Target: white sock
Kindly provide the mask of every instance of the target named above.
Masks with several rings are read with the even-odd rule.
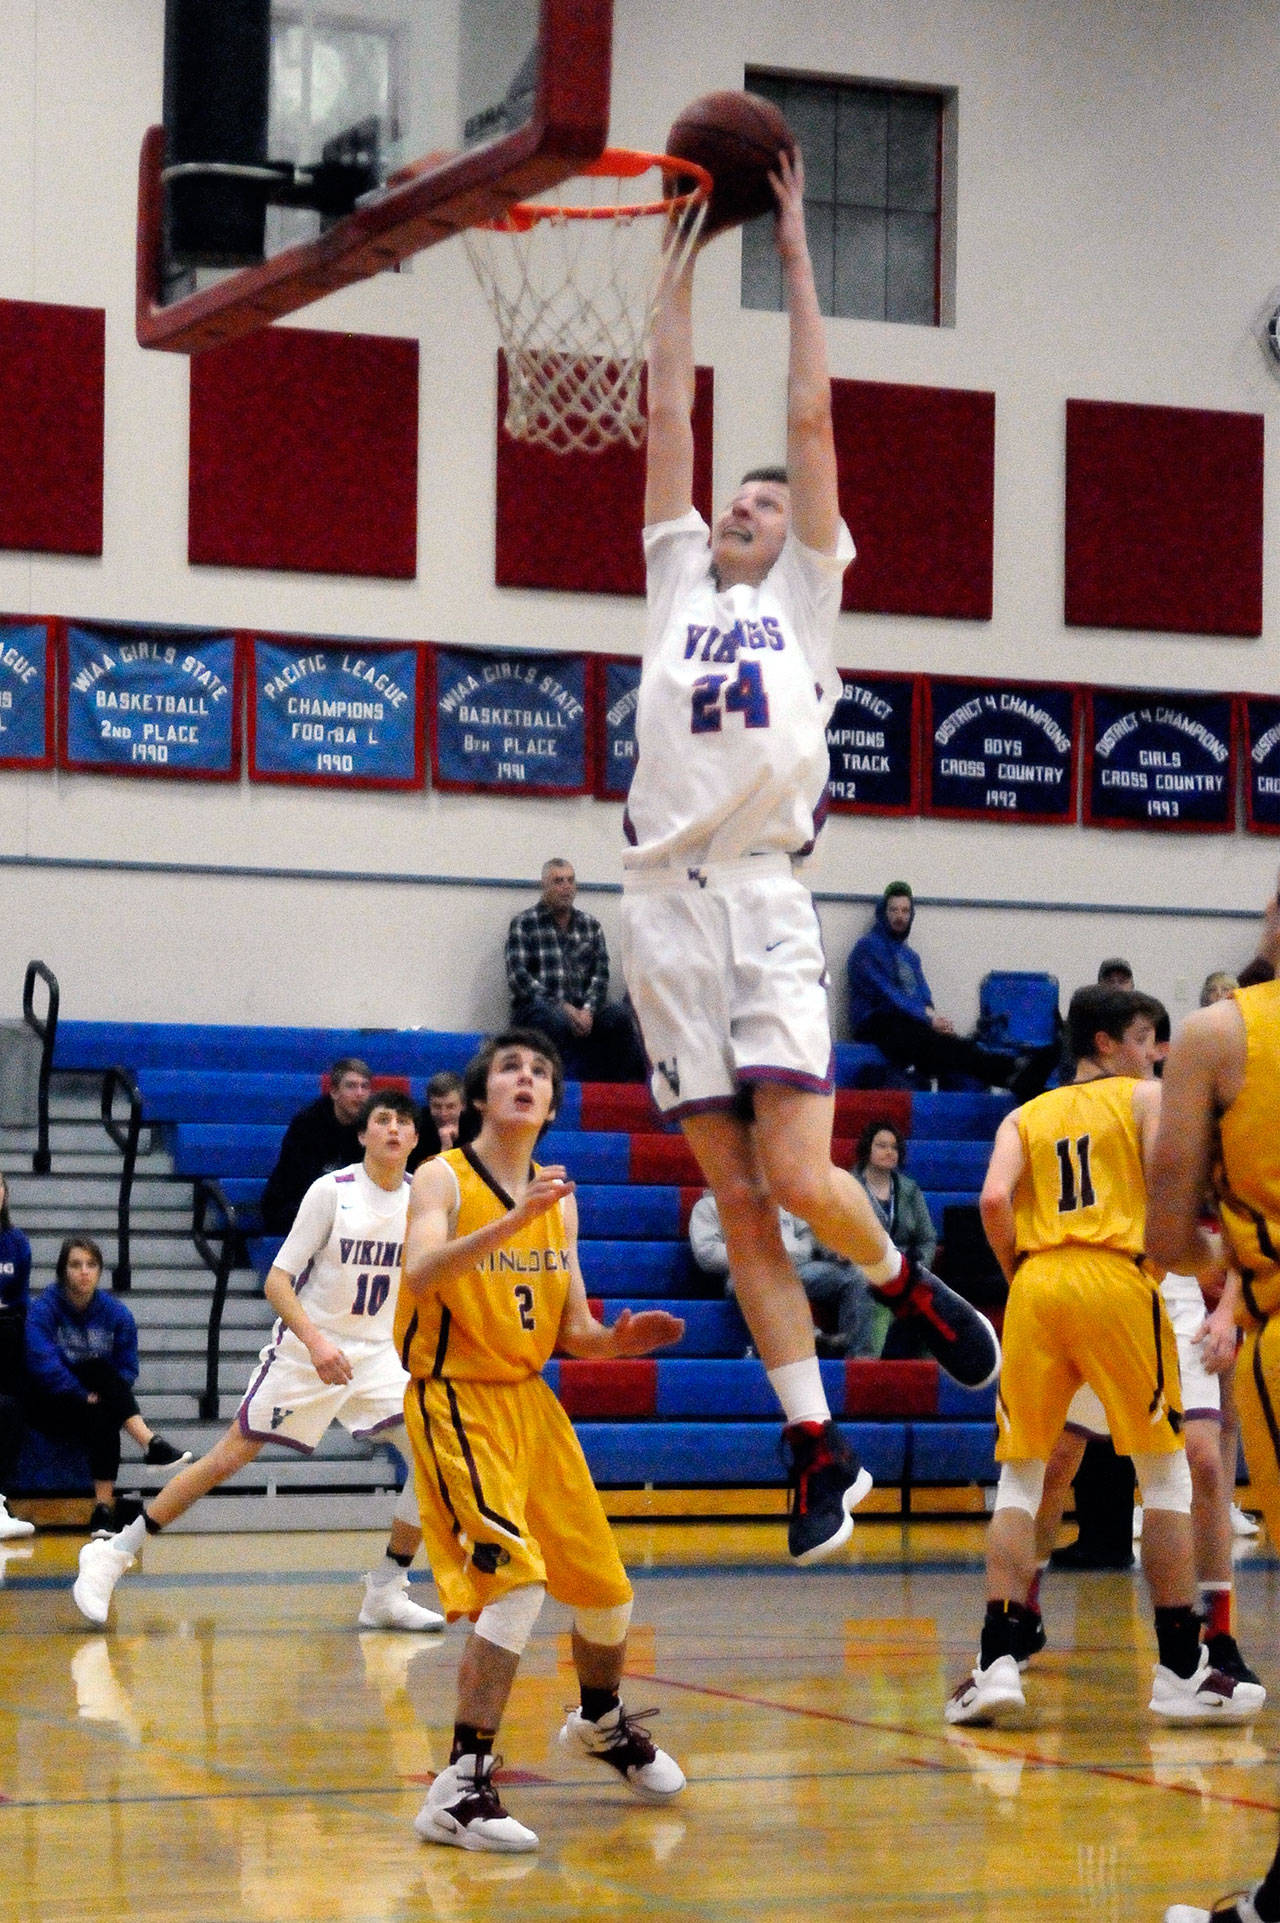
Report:
[[[375,1588],[393,1585],[407,1575],[407,1571],[395,1561],[387,1550],[382,1561],[371,1571],[369,1580]]]
[[[135,1555],[139,1553],[146,1539],[146,1528],[144,1516],[138,1516],[123,1529],[116,1534],[115,1541],[117,1546],[131,1555]]]
[[[788,1424],[809,1421],[823,1423],[830,1419],[830,1412],[822,1382],[818,1359],[814,1357],[768,1370],[768,1378],[781,1406]]]
[[[904,1258],[886,1234],[884,1238],[884,1250],[882,1255],[877,1261],[870,1263],[863,1262],[858,1265],[872,1284],[883,1285],[896,1280],[901,1272]]]

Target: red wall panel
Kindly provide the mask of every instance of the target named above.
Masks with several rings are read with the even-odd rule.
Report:
[[[418,429],[418,342],[409,340],[271,327],[195,357],[191,366],[189,560],[194,563],[411,579],[416,573]]]
[[[104,310],[18,301],[0,301],[0,547],[53,553],[95,555],[102,554],[105,319]]]
[[[636,595],[645,591],[642,541],[646,450],[619,445],[597,453],[558,453],[511,438],[503,424],[507,400],[505,364],[499,354],[495,582],[497,586]],[[708,520],[711,514],[713,373],[708,367],[697,369],[693,419],[695,440],[694,503]]]
[[[1261,633],[1262,596],[1264,424],[1262,415],[1068,399],[1066,412],[1065,617],[1068,624],[1252,637]]]
[[[846,574],[842,606],[845,610],[989,620],[992,610],[995,398],[993,393],[835,379],[832,394],[842,512],[853,534],[859,557]]]

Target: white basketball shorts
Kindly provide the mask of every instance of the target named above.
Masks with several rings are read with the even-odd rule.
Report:
[[[827,971],[818,918],[808,889],[792,875],[787,856],[769,855],[698,868],[626,871],[622,909],[623,969],[652,1067],[651,1088],[659,1109],[674,1117],[706,1109],[732,1109],[741,1089],[770,1080],[826,1095],[833,1087],[833,1060],[827,992]]]
[[[1185,1419],[1219,1419],[1222,1399],[1219,1378],[1204,1367],[1201,1349],[1191,1340],[1205,1319],[1206,1309],[1196,1278],[1168,1273],[1161,1284],[1161,1292],[1176,1339]],[[1110,1433],[1102,1403],[1089,1385],[1083,1385],[1071,1399],[1065,1426],[1092,1437],[1105,1437]]]
[[[333,1421],[339,1421],[353,1436],[369,1438],[404,1421],[404,1392],[408,1379],[389,1340],[362,1348],[355,1343],[341,1344],[353,1366],[353,1379],[347,1384],[332,1385],[322,1382],[303,1344],[289,1331],[261,1351],[260,1364],[245,1393],[236,1418],[243,1434],[256,1440],[278,1442],[301,1453],[312,1453]]]

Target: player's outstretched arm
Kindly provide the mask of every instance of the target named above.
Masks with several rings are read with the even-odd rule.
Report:
[[[569,1197],[564,1206],[570,1286],[557,1338],[557,1347],[572,1357],[583,1359],[604,1359],[641,1356],[679,1341],[686,1327],[683,1320],[663,1310],[643,1311],[636,1315],[624,1308],[614,1324],[608,1328],[591,1314],[578,1256],[576,1203]]]
[[[422,1165],[414,1176],[410,1194],[401,1285],[416,1297],[425,1297],[432,1289],[472,1271],[480,1260],[512,1239],[526,1224],[573,1194],[574,1186],[561,1165],[542,1167],[515,1208],[470,1234],[453,1238],[450,1224],[457,1200],[456,1180],[446,1164],[435,1159]]]
[[[665,267],[657,296],[648,357],[645,525],[652,526],[682,517],[692,506],[694,447],[692,424],[695,380],[692,321],[693,255],[678,271]]]
[[[990,1160],[979,1200],[980,1215],[988,1241],[1008,1282],[1013,1280],[1017,1259],[1015,1224],[1012,1198],[1025,1164],[1025,1154],[1020,1133],[1012,1113],[1002,1121],[996,1135]]]
[[[830,554],[836,551],[839,525],[838,484],[825,330],[819,307],[805,225],[803,161],[798,147],[793,161],[781,152],[776,174],[770,175],[777,204],[775,240],[782,265],[789,315],[789,358],[787,408],[787,466],[791,496],[792,524],[799,542],[819,553]]]

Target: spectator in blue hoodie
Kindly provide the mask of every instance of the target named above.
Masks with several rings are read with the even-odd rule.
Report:
[[[9,1513],[4,1493],[9,1487],[22,1442],[24,1427],[23,1417],[25,1324],[28,1303],[31,1253],[28,1237],[11,1223],[7,1179],[0,1174],[0,1542],[32,1534],[34,1525]]]
[[[56,1284],[40,1292],[30,1304],[26,1326],[26,1356],[29,1385],[29,1414],[33,1425],[52,1438],[75,1442],[87,1452],[96,1503],[89,1525],[92,1532],[112,1529],[116,1480],[120,1463],[122,1429],[137,1441],[149,1466],[174,1467],[191,1458],[154,1433],[143,1418],[133,1392],[139,1369],[137,1327],[129,1308],[115,1295],[98,1290],[104,1261],[98,1244],[86,1236],[65,1239],[56,1262]]]
[[[958,1035],[951,1020],[937,1011],[918,953],[907,940],[915,914],[913,892],[906,881],[890,882],[876,906],[873,926],[852,948],[848,962],[849,1027],[853,1040],[874,1044],[894,1065],[931,1077],[965,1076],[989,1086],[1010,1087],[1021,1101],[1040,1091],[1053,1064],[1054,1050],[1017,1057],[988,1050],[974,1040]]]

